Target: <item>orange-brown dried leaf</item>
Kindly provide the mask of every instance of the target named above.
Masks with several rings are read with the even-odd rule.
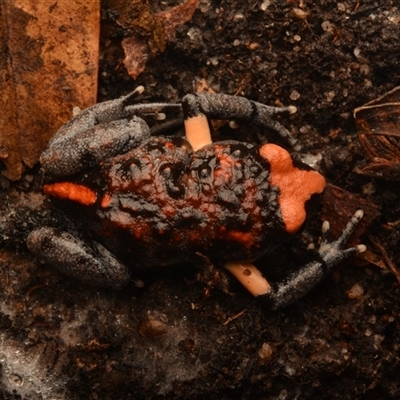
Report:
[[[17,111],[15,101],[15,94],[13,85],[12,72],[9,60],[10,56],[7,45],[7,31],[5,22],[4,5],[0,2],[0,54],[3,54],[0,58],[0,108],[2,111],[0,121],[0,147],[1,159],[5,167],[4,175],[11,180],[16,180],[20,178],[22,173],[22,161],[19,149],[19,139],[17,119]]]
[[[145,39],[131,36],[123,39],[121,44],[124,50],[126,56],[123,62],[126,69],[131,78],[135,80],[145,69],[145,65],[151,55],[150,49]]]
[[[2,60],[0,75],[6,80],[0,80],[2,119],[0,146],[4,149],[7,156],[3,161],[7,168],[4,174],[11,179],[18,179],[22,174],[22,162],[30,167],[35,164],[50,138],[61,125],[71,118],[73,105],[85,108],[96,102],[100,7],[98,1],[87,2],[82,0],[71,2],[39,2],[32,0],[26,0],[22,2],[4,2],[0,4],[0,41],[2,45]]]

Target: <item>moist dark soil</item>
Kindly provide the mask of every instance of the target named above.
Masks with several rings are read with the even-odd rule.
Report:
[[[338,209],[348,218],[356,208],[366,208],[369,216],[355,241],[368,245],[368,256],[351,259],[341,265],[307,296],[281,311],[267,311],[224,272],[197,270],[191,265],[169,272],[153,272],[142,277],[144,287],[133,284],[118,292],[89,287],[63,276],[49,266],[40,265],[29,253],[24,243],[27,234],[40,223],[54,226],[65,223],[41,193],[39,168],[28,172],[18,184],[1,180],[0,219],[1,223],[0,258],[0,399],[256,399],[400,399],[400,320],[399,281],[387,268],[389,262],[400,267],[400,184],[400,174],[389,180],[356,172],[369,162],[358,136],[353,110],[400,85],[400,6],[395,0],[362,2],[352,1],[200,0],[192,19],[178,28],[163,52],[157,51],[134,82],[120,63],[124,57],[120,42],[126,33],[115,22],[117,17],[108,3],[103,5],[99,101],[116,98],[141,85],[146,88],[143,101],[177,102],[184,94],[196,91],[200,85],[216,92],[243,96],[270,105],[296,105],[298,113],[280,118],[280,122],[297,135],[303,152],[321,157],[317,166],[333,186],[309,221],[308,230],[261,261],[261,267],[271,275],[281,276],[289,269],[298,267],[304,255],[300,248],[312,239],[317,240],[322,218],[341,225],[333,210]],[[241,127],[238,131],[219,133],[257,142],[260,136]],[[151,1],[151,9],[156,13],[177,5],[174,1]],[[271,141],[279,141],[273,133],[266,133]]]

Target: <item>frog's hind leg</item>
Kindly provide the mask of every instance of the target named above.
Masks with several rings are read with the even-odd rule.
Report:
[[[227,263],[225,266],[250,292],[266,306],[271,309],[277,309],[282,308],[297,300],[306,294],[316,285],[338,264],[343,260],[351,256],[362,252],[366,250],[365,245],[360,245],[347,249],[343,249],[343,247],[363,216],[363,212],[359,209],[349,222],[340,237],[332,243],[326,242],[326,233],[329,228],[329,224],[324,222],[322,231],[323,237],[318,253],[319,260],[313,261],[309,263],[290,275],[282,282],[272,285],[264,278],[259,270],[251,263],[238,263],[240,262]]]
[[[69,233],[52,228],[45,227],[34,231],[27,237],[27,245],[30,251],[39,259],[50,265],[54,265],[59,271],[69,276],[96,286],[119,289],[127,285],[130,279],[130,272],[128,268],[113,256],[110,252],[97,242],[90,245],[81,240],[76,238]]]
[[[185,125],[188,123],[192,125],[191,119],[194,125],[202,118],[206,117],[212,119],[232,119],[239,122],[251,124],[263,128],[270,128],[274,130],[292,146],[295,147],[297,140],[285,127],[271,117],[280,113],[295,113],[297,108],[293,106],[283,107],[272,107],[238,96],[234,96],[223,94],[211,94],[201,93],[199,94],[190,94],[185,96],[182,101],[183,110],[185,121]],[[201,122],[201,127],[200,136],[205,130]],[[204,141],[208,141],[208,137],[204,134]]]

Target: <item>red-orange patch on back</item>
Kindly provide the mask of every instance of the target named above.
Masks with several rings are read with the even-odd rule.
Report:
[[[290,155],[285,149],[273,144],[266,144],[260,148],[260,155],[270,163],[271,168],[270,183],[279,188],[280,194],[278,199],[283,219],[287,232],[292,233],[296,232],[305,221],[306,215],[305,202],[310,199],[312,195],[322,193],[326,185],[325,178],[316,171],[310,170],[302,170],[294,166]]]
[[[43,186],[43,190],[46,195],[60,199],[65,200],[69,200],[74,201],[83,205],[89,206],[95,203],[97,197],[94,191],[85,186],[69,182],[58,182],[60,183],[48,184]]]
[[[248,232],[233,231],[229,231],[228,233],[227,231],[227,237],[243,245],[247,246],[251,246],[254,242],[254,238],[252,234]]]
[[[111,198],[110,194],[106,193],[101,200],[100,206],[103,208],[107,208],[111,206],[112,200],[112,196]]]

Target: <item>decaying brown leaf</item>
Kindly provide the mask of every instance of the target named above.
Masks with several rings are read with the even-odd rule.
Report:
[[[103,0],[102,5],[107,12],[114,24],[119,29],[114,29],[114,34],[124,34],[125,37],[134,37],[143,40],[143,43],[147,44],[152,54],[155,55],[161,52],[165,51],[165,46],[166,42],[165,33],[163,22],[157,15],[152,13],[150,5],[148,0]]]
[[[124,65],[132,79],[135,79],[144,71],[146,63],[150,57],[151,54],[149,46],[145,39],[132,36],[122,39],[122,46],[124,50],[125,54]]]
[[[332,185],[328,185],[325,190],[323,196],[323,214],[322,219],[330,222],[330,226],[329,235],[332,237],[338,237],[351,217],[359,209],[363,209],[364,215],[360,223],[353,234],[348,244],[350,246],[357,244],[358,242],[357,238],[363,234],[375,218],[376,219],[380,214],[377,205],[370,200],[349,192],[339,187]]]
[[[146,19],[146,21],[149,21],[145,28],[153,28],[149,39],[149,33],[145,34],[140,32],[127,36],[122,40],[122,44],[125,54],[124,64],[130,76],[135,79],[143,72],[147,61],[152,56],[154,56],[160,52],[165,50],[165,43],[173,37],[177,26],[183,24],[191,19],[196,8],[197,0],[188,0],[188,1],[167,11],[158,13]],[[160,25],[162,28],[160,31]]]
[[[73,105],[83,109],[96,102],[99,40],[100,6],[97,0],[88,2],[84,0],[47,2],[27,0],[17,2],[0,0],[0,41],[1,45],[0,70],[0,106],[2,113],[0,120],[0,147],[2,155],[1,161],[5,166],[3,173],[7,178],[15,180],[20,179],[24,163],[31,168],[37,161],[40,154],[55,131],[71,117]]]
[[[197,5],[197,0],[188,0],[182,4],[171,9],[160,13],[156,14],[156,17],[160,19],[163,23],[166,37],[167,40],[173,37],[177,26],[185,23],[191,20]]]
[[[359,132],[359,140],[370,162],[367,166],[357,169],[357,172],[363,174],[373,177],[389,180],[400,180],[400,87],[397,87],[380,97],[354,110],[354,115]]]

